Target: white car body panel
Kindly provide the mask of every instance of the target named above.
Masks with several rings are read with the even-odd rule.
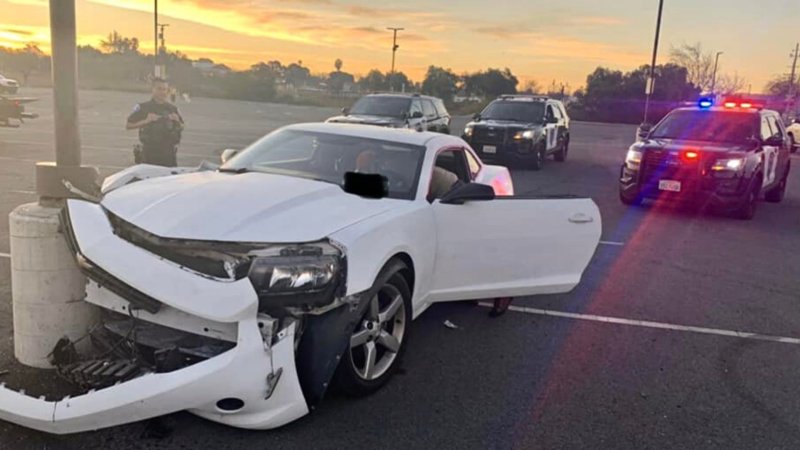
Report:
[[[295,367],[294,324],[277,334],[281,338],[270,346],[258,329],[258,295],[248,279],[223,280],[196,273],[143,249],[115,235],[104,209],[159,237],[200,241],[264,243],[303,243],[328,239],[342,248],[347,264],[346,299],[369,290],[386,262],[401,254],[413,267],[412,317],[416,318],[433,302],[565,292],[575,287],[598,244],[602,221],[596,205],[589,199],[504,198],[453,205],[429,203],[426,197],[437,149],[468,146],[458,137],[368,126],[315,124],[287,127],[384,139],[427,146],[415,200],[359,198],[330,183],[259,173],[221,173],[188,168],[173,176],[171,169],[136,166],[105,182],[103,206],[80,200],[67,201],[75,240],[86,259],[126,284],[166,305],[158,313],[134,312],[139,319],[229,341],[235,336],[237,347],[202,362],[168,373],[152,374],[71,399],[54,402],[34,398],[0,387],[0,419],[52,433],[69,433],[109,427],[186,409],[210,420],[242,428],[269,429],[291,422],[309,412]],[[508,197],[514,190],[507,168],[482,164],[475,181],[494,186],[497,195]],[[89,285],[87,301],[113,311],[126,312],[124,299],[101,287]],[[226,414],[216,409],[216,401],[231,396],[245,401],[245,410]],[[270,398],[264,399],[266,376],[281,368],[283,372]]]

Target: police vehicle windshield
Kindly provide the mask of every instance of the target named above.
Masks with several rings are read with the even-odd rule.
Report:
[[[409,98],[395,97],[387,97],[376,96],[372,97],[363,97],[356,102],[350,110],[350,114],[359,115],[368,115],[401,118],[403,114],[409,112],[411,100]]]
[[[481,119],[488,120],[496,120],[526,122],[541,122],[544,117],[545,105],[541,102],[503,101],[497,101],[488,105],[481,114]]]
[[[650,134],[650,138],[657,139],[669,139],[703,141],[727,143],[744,143],[758,136],[758,115],[753,113],[722,111],[699,111],[676,111],[668,115]]]
[[[334,184],[341,185],[347,172],[356,172],[386,175],[389,183],[389,198],[406,199],[414,199],[423,158],[425,147],[375,139],[298,130],[279,130],[264,137],[224,164],[220,170],[224,172],[259,172],[311,179]]]

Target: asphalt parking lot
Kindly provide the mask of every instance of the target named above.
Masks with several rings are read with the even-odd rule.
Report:
[[[402,373],[378,394],[357,401],[332,394],[315,413],[282,429],[265,432],[242,431],[211,423],[182,412],[164,419],[172,432],[161,438],[147,437],[145,423],[71,436],[50,436],[0,422],[0,448],[380,448],[704,448],[800,448],[800,162],[795,154],[786,199],[780,205],[761,202],[755,220],[745,221],[662,206],[624,207],[617,199],[616,179],[621,160],[634,135],[634,127],[574,122],[569,159],[564,163],[548,161],[542,172],[513,171],[516,192],[591,196],[603,212],[603,240],[581,283],[572,293],[515,300],[515,309],[499,319],[488,318],[486,308],[457,303],[432,307],[415,322]],[[178,162],[192,166],[207,158],[216,162],[223,148],[240,148],[281,124],[321,120],[338,112],[332,109],[201,99],[179,104],[187,123]],[[0,128],[0,216],[5,217],[19,204],[34,201],[34,161],[53,159],[53,122],[49,91],[31,91],[42,99],[28,108],[43,115],[18,129]],[[131,164],[136,133],[124,131],[124,119],[142,95],[89,91],[81,93],[81,136],[85,163],[99,166],[104,175]],[[0,220],[0,371],[12,359],[11,298],[7,220]],[[461,131],[466,118],[456,118],[452,130]],[[454,330],[443,325],[446,319],[460,327]]]

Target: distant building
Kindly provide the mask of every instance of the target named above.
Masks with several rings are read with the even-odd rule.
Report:
[[[221,76],[226,75],[231,72],[230,68],[223,64],[217,64],[210,60],[205,59],[201,59],[192,63],[193,68],[200,70],[204,75],[209,76]]]

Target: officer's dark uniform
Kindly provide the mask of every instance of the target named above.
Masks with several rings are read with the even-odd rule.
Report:
[[[183,127],[183,120],[177,107],[169,102],[159,103],[151,100],[136,105],[133,111],[127,119],[129,123],[141,122],[151,113],[161,116],[159,120],[148,124],[139,129],[139,138],[142,145],[141,153],[135,156],[135,163],[153,164],[172,167],[177,166],[177,146],[180,141]],[[179,124],[168,118],[171,113],[177,114],[181,120]]]

